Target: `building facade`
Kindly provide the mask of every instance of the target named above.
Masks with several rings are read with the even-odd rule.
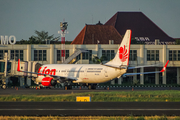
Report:
[[[136,66],[149,65],[158,64],[154,67],[152,67],[136,69],[128,71],[129,73],[134,72],[144,72],[157,71],[161,70],[167,61],[167,60],[171,60],[170,61],[165,72],[163,73],[152,74],[144,75],[140,75],[128,77],[124,78],[122,77],[117,80],[115,80],[111,81],[111,84],[119,84],[132,83],[138,80],[138,84],[180,84],[180,45],[131,45],[130,52],[130,59],[129,66]],[[2,60],[5,52],[9,53],[8,54],[8,59],[10,60],[14,60],[20,59],[23,61],[37,61],[38,63],[45,64],[60,64],[61,62],[61,44],[57,45],[51,44],[48,45],[44,44],[41,44],[37,45],[0,45],[0,59]],[[66,58],[67,58],[73,54],[77,49],[82,48],[89,51],[88,53],[82,53],[76,58],[74,59],[78,59],[75,64],[93,64],[93,60],[94,56],[96,56],[100,58],[101,56],[105,56],[107,57],[107,61],[113,59],[118,49],[119,44],[100,44],[80,45],[75,44],[71,45],[66,45],[65,50],[66,48]]]

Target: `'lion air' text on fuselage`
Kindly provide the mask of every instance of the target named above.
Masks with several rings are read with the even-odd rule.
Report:
[[[43,67],[40,67],[38,71],[38,73],[45,74],[56,75],[56,69],[45,69],[48,67],[44,67],[43,71],[41,73],[41,68]],[[40,75],[41,74],[37,75],[40,76]]]

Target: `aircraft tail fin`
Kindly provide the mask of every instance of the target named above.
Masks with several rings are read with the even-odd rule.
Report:
[[[131,38],[131,34],[132,34],[131,30],[127,30],[121,43],[116,54],[116,55],[113,60],[112,60],[105,64],[107,66],[109,66],[121,68],[124,67],[122,68],[127,68],[129,64],[129,58],[130,50]]]
[[[18,62],[17,71],[21,72],[20,71],[20,59],[18,59]]]

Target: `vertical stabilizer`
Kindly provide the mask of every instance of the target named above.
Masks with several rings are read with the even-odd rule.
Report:
[[[129,56],[130,52],[131,36],[131,32],[132,34],[131,30],[127,30],[123,39],[119,47],[115,57],[113,57],[115,58],[104,65],[115,67],[126,66],[130,65],[129,64]]]
[[[18,59],[18,64],[17,71],[21,72],[20,71],[20,59]]]

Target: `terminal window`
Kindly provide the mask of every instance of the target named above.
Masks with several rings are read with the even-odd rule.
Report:
[[[172,61],[180,61],[180,50],[169,50],[169,60]]]
[[[11,52],[9,53],[11,53],[10,57],[11,59],[15,59],[17,61],[19,59],[23,61],[23,50],[11,50]]]
[[[57,61],[61,61],[61,50],[57,50]],[[69,56],[69,50],[65,50],[65,58],[66,60]]]
[[[147,50],[147,61],[159,61],[159,50]]]
[[[137,50],[130,50],[130,55],[129,60],[132,61],[136,61],[137,59]]]
[[[3,60],[4,58],[4,54],[9,52],[7,51],[9,50],[0,50],[0,60]]]
[[[81,54],[80,54],[76,57],[76,61],[80,60],[81,58]]]
[[[82,53],[82,59],[84,60],[88,60],[88,58],[91,62],[92,60],[92,50],[88,50],[88,52],[86,52]]]
[[[69,50],[65,50],[65,58],[66,60],[69,56]]]
[[[46,61],[46,50],[34,50],[34,61]]]
[[[106,57],[108,61],[113,59],[115,55],[115,54],[114,50],[102,50],[102,56],[105,56]]]

